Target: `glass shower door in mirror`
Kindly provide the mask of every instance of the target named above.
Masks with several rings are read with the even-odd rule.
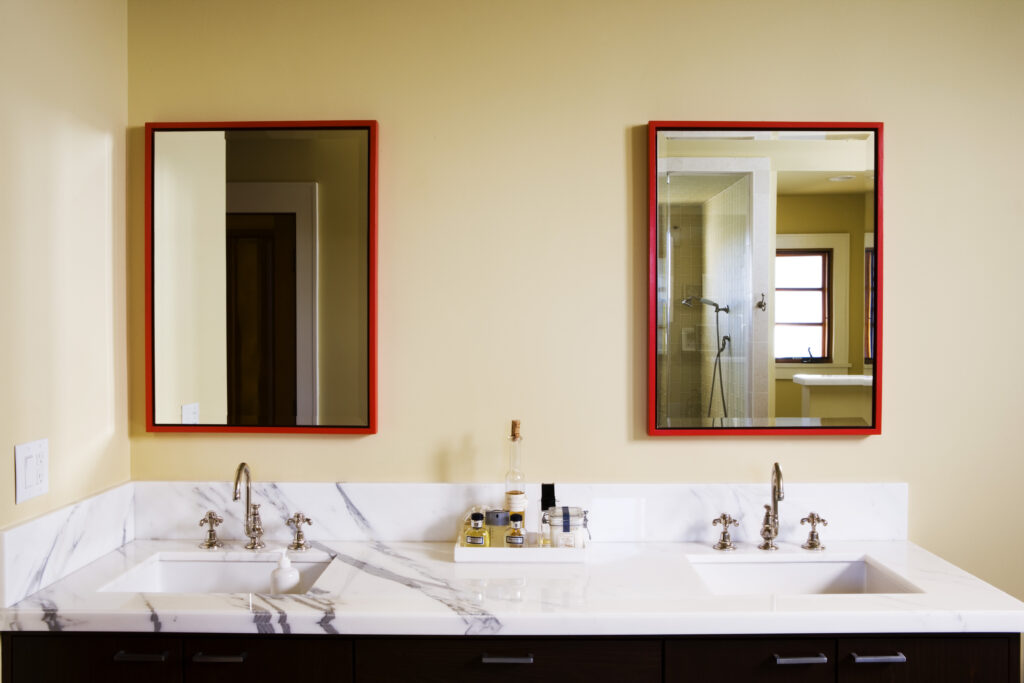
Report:
[[[881,124],[727,123],[652,122],[649,128],[649,295],[648,430],[652,435],[768,433],[879,433],[880,192]]]

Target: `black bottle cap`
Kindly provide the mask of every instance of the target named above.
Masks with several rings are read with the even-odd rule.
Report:
[[[520,524],[523,520],[522,514],[518,513],[512,513],[509,518],[511,522],[520,522]]]
[[[484,517],[483,513],[479,512],[473,512],[470,516],[471,521],[483,521]]]
[[[556,505],[555,493],[554,489],[555,483],[541,483],[541,511],[546,510]]]

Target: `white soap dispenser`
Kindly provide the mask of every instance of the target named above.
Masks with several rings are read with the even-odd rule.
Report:
[[[277,595],[287,593],[296,587],[299,583],[299,573],[297,569],[292,566],[286,550],[281,550],[277,568],[271,572],[271,593]]]

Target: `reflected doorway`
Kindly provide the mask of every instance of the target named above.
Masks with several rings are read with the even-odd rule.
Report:
[[[228,213],[227,218],[227,332],[228,424],[287,426],[296,426],[296,331],[295,214],[267,213],[252,214]]]

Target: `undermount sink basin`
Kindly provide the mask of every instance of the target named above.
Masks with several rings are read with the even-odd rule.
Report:
[[[122,574],[99,590],[103,592],[182,593],[271,593],[270,577],[277,564],[279,553],[259,553],[246,556],[239,553],[212,552],[208,553],[158,553]],[[300,583],[286,593],[297,594],[307,593],[329,564],[329,560],[309,560],[291,554],[292,566],[299,571]]]
[[[917,593],[922,591],[902,577],[868,557],[852,559],[779,557],[733,556],[725,557],[702,555],[689,555],[688,560],[711,593],[717,595],[743,595],[872,594]]]

